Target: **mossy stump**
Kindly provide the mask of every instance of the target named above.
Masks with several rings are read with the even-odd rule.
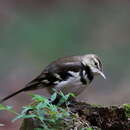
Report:
[[[75,119],[71,120],[69,120],[69,123],[63,122],[63,124],[57,124],[56,129],[55,127],[54,130],[130,130],[130,119],[127,115],[126,110],[123,106],[114,106],[106,107],[102,106],[92,105],[85,103],[78,102],[74,102],[69,105],[69,107],[70,111],[78,115]],[[20,130],[39,130],[36,128],[40,128],[40,121],[34,118],[29,118],[31,119],[24,119],[21,126]],[[53,129],[54,128],[51,128],[51,130]],[[39,129],[42,130],[42,129],[43,128]],[[60,127],[57,127],[58,126]]]

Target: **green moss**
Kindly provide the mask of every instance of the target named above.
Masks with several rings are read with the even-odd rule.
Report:
[[[96,107],[99,108],[104,106],[97,104],[96,104],[91,104],[92,107]]]
[[[123,107],[125,110],[126,115],[129,119],[130,117],[130,104],[124,104]]]

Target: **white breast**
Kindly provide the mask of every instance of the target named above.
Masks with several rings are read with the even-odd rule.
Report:
[[[69,71],[69,73],[73,76],[64,81],[59,81],[61,82],[58,81],[56,82],[57,86],[56,84],[55,89],[62,91],[64,94],[72,93],[76,95],[78,95],[85,89],[87,85],[83,85],[81,81],[80,80],[80,76],[79,72],[75,72]]]

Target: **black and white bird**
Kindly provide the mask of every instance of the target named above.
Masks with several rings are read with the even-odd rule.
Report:
[[[103,72],[103,69],[102,64],[100,59],[97,55],[93,54],[86,54],[88,55],[78,56],[74,56],[61,58],[53,62],[44,69],[40,75],[30,82],[23,88],[12,94],[2,99],[0,102],[1,103],[6,100],[20,93],[25,91],[34,90],[42,88],[47,88],[51,94],[53,88],[61,91],[65,94],[72,93],[77,96],[78,95],[87,87],[88,87],[96,75],[101,75],[104,79],[106,78]]]

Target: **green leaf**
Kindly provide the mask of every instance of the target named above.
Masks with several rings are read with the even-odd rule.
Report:
[[[17,115],[20,115],[15,111],[13,110],[11,106],[5,106],[0,104],[0,110],[4,110],[8,111]]]
[[[67,103],[67,101],[70,97],[74,97],[74,94],[72,93],[68,93],[70,94],[64,95],[61,91],[60,94],[62,96],[58,104],[58,106],[62,105],[63,103]]]
[[[31,94],[31,95],[33,98],[31,99],[39,102],[48,102],[48,99],[46,97],[38,95]]]
[[[0,110],[11,110],[13,108],[10,106],[5,106],[1,104],[0,105]]]
[[[37,116],[33,114],[29,115],[20,115],[13,119],[12,122],[13,122],[19,119],[20,119],[33,118]]]
[[[33,107],[31,106],[27,106],[23,107],[23,110],[21,112],[21,114],[26,114],[29,110],[33,110]]]
[[[39,103],[34,107],[38,110],[41,109],[42,109],[46,107],[47,107],[48,103],[46,102],[41,102]]]
[[[56,91],[54,94],[52,94],[50,98],[51,102],[52,102],[56,99],[57,95]]]

